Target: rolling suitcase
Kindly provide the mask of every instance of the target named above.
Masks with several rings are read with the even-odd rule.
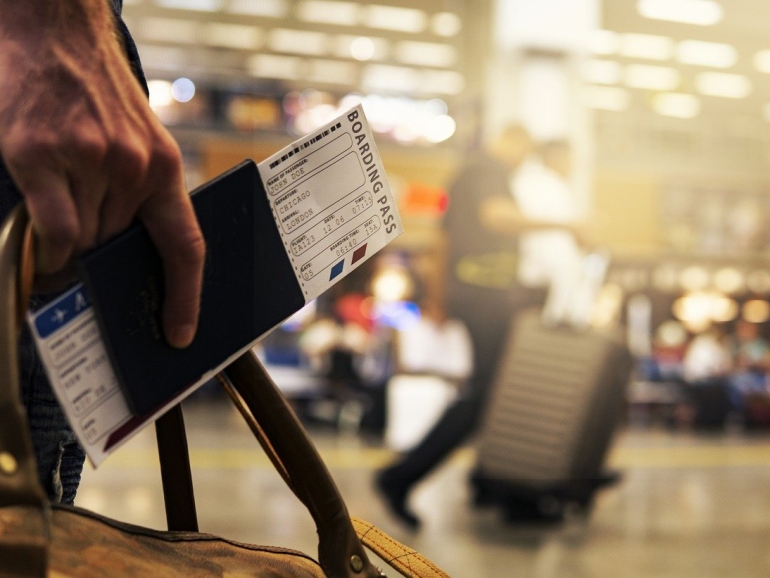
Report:
[[[617,333],[544,326],[539,311],[531,310],[516,317],[490,397],[487,411],[481,424],[476,468],[472,475],[476,504],[494,503],[502,506],[510,519],[561,519],[567,505],[574,503],[587,510],[596,490],[612,481],[615,477],[604,472],[603,465],[613,432],[623,408],[625,388],[633,359]]]

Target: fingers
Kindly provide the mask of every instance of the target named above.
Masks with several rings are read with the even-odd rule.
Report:
[[[150,163],[150,151],[136,139],[115,143],[109,153],[105,162],[110,172],[109,187],[102,205],[99,221],[99,228],[97,244],[101,244],[127,228],[135,217],[140,207],[151,193],[150,186],[146,183],[148,170]]]
[[[148,231],[163,260],[166,300],[163,307],[163,322],[166,339],[172,347],[184,348],[192,342],[197,328],[205,252],[205,244],[194,213],[190,199],[184,188],[178,148],[170,152],[167,150],[153,157],[157,173],[167,177],[155,183],[150,195],[140,209],[138,215]]]
[[[71,195],[69,182],[65,174],[42,168],[37,170],[28,170],[24,167],[13,166],[9,162],[9,169],[22,190],[37,238],[36,249],[36,265],[38,273],[47,274],[54,273],[62,269],[73,254],[80,235],[80,224],[75,203]]]
[[[37,271],[43,274],[55,273],[64,267],[73,254],[78,254],[96,245],[101,207],[107,183],[103,168],[106,142],[103,136],[90,122],[79,123],[79,130],[60,136],[40,131],[33,133],[28,132],[7,141],[4,153],[9,170],[25,199],[38,239]]]

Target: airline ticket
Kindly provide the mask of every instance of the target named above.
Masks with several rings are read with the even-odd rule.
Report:
[[[260,163],[258,168],[289,258],[293,265],[307,302],[318,296],[340,277],[346,274],[403,232],[402,224],[370,129],[366,121],[362,107],[358,105],[315,133],[292,144]]]
[[[316,131],[293,143],[257,166],[285,249],[307,302],[311,301],[378,251],[403,231],[400,217],[369,127],[360,104]],[[193,385],[150,415],[138,416],[132,414],[109,358],[92,305],[84,285],[78,284],[40,310],[28,313],[28,320],[47,374],[67,418],[93,465],[97,466],[141,429],[158,418],[222,369],[226,363],[206,373]]]

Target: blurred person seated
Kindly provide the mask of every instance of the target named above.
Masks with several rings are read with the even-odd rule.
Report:
[[[691,425],[693,417],[693,413],[688,393],[689,387],[685,382],[683,373],[684,358],[690,338],[688,331],[680,321],[670,319],[661,323],[654,331],[649,355],[640,356],[637,363],[635,379],[633,379],[627,396],[635,414],[648,419],[654,414],[662,418],[667,425]]]
[[[745,413],[746,420],[749,425],[770,425],[770,418],[767,414],[765,401],[768,396],[768,369],[770,369],[770,343],[761,335],[759,325],[740,318],[736,324],[734,332],[729,342],[733,359],[733,370],[728,381],[732,403],[737,408]]]
[[[652,345],[651,357],[653,364],[648,377],[652,381],[682,382],[684,378],[684,360],[689,340],[689,335],[681,322],[674,320],[667,320],[659,325],[654,334]]]
[[[461,395],[466,386],[473,367],[471,338],[465,324],[458,319],[449,317],[438,299],[424,299],[418,319],[399,328],[395,335],[394,359],[395,371],[387,386],[385,441],[388,447],[401,451],[407,451],[416,445],[435,424],[447,407]]]
[[[466,326],[460,319],[449,317],[439,301],[435,299],[425,299],[420,318],[416,323],[411,324],[398,332],[397,343],[397,370],[402,373],[436,375],[458,384],[462,384],[471,374],[473,359],[471,339]]]
[[[384,383],[389,375],[387,338],[378,332],[371,315],[371,300],[369,296],[356,292],[346,292],[334,298],[329,312],[321,314],[304,328],[299,338],[299,347],[309,360],[313,374],[324,379],[326,383],[324,395],[328,404],[317,404],[316,413],[339,426],[357,430],[363,428],[380,435],[384,427]]]
[[[715,429],[723,427],[730,412],[734,408],[729,391],[729,378],[732,367],[732,357],[725,334],[715,325],[691,339],[683,360],[683,376],[686,384],[690,386],[688,392],[694,408],[694,426],[703,429]]]

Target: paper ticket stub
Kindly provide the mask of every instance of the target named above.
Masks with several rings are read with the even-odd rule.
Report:
[[[78,284],[42,309],[28,315],[28,320],[47,374],[65,415],[92,463],[96,466],[146,424],[157,418],[181,400],[176,398],[153,415],[141,420],[131,414],[108,357],[90,301],[83,286]]]
[[[307,302],[313,299],[404,231],[371,131],[365,118],[362,106],[358,105],[333,121],[268,158],[257,166],[288,256]]]

